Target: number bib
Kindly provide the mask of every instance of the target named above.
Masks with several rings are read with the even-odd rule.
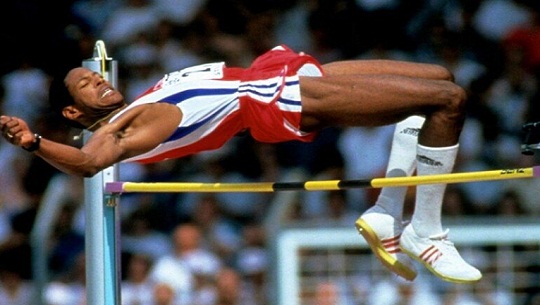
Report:
[[[221,79],[223,76],[223,71],[225,64],[224,62],[220,62],[216,63],[208,63],[190,67],[177,71],[166,74],[164,78],[162,79],[161,86],[165,87],[177,84],[183,82],[195,80],[214,79]]]

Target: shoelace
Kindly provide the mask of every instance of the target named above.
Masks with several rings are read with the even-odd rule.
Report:
[[[448,238],[449,229],[446,229],[444,232],[437,234],[429,236],[429,239],[435,241],[439,241],[443,243],[448,245],[453,246],[453,244]]]

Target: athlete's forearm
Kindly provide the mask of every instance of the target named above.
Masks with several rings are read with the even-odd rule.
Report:
[[[37,156],[41,158],[56,168],[65,173],[79,176],[90,177],[99,172],[102,168],[97,165],[94,158],[90,155],[75,147],[58,143],[42,138],[39,149],[34,152]]]
[[[11,144],[25,149],[34,153],[58,169],[66,173],[82,176],[91,176],[99,171],[97,164],[92,156],[74,147],[54,142],[46,139],[32,132],[25,121],[17,117],[12,116],[0,115],[0,129],[5,140]]]

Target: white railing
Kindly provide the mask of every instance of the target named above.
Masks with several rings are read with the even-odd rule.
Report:
[[[392,285],[417,285],[415,289],[429,289],[433,296],[441,300],[450,296],[459,297],[489,297],[494,304],[512,305],[525,304],[525,299],[530,296],[530,292],[540,291],[540,275],[537,270],[540,265],[540,225],[534,222],[505,224],[486,222],[485,224],[449,225],[450,237],[464,257],[483,272],[483,279],[475,284],[455,284],[442,281],[427,271],[421,266],[416,265],[421,271],[417,279],[411,283],[399,280],[382,266],[371,252],[363,239],[353,226],[347,228],[309,227],[283,229],[276,238],[277,278],[278,305],[293,305],[316,304],[317,290],[323,284],[332,286],[337,289],[340,300],[339,304],[369,304],[370,294],[376,293],[378,285],[386,282]]]

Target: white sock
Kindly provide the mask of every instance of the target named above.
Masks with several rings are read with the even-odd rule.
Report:
[[[432,235],[442,233],[443,231],[441,220],[442,204],[444,193],[446,188],[446,184],[427,184],[417,186],[415,209],[411,220],[411,224],[417,234],[421,237],[428,237]],[[459,145],[458,144],[448,147],[428,147],[420,145],[417,146],[417,176],[424,175],[445,174],[450,173],[453,169],[458,150]]]
[[[416,116],[412,116],[396,124],[389,160],[386,173],[386,177],[394,177],[411,176],[416,168],[416,148],[418,140],[418,134],[425,120],[425,117]],[[382,189],[375,205],[381,207],[393,217],[398,220],[402,219],[404,201],[408,187],[386,187]]]

